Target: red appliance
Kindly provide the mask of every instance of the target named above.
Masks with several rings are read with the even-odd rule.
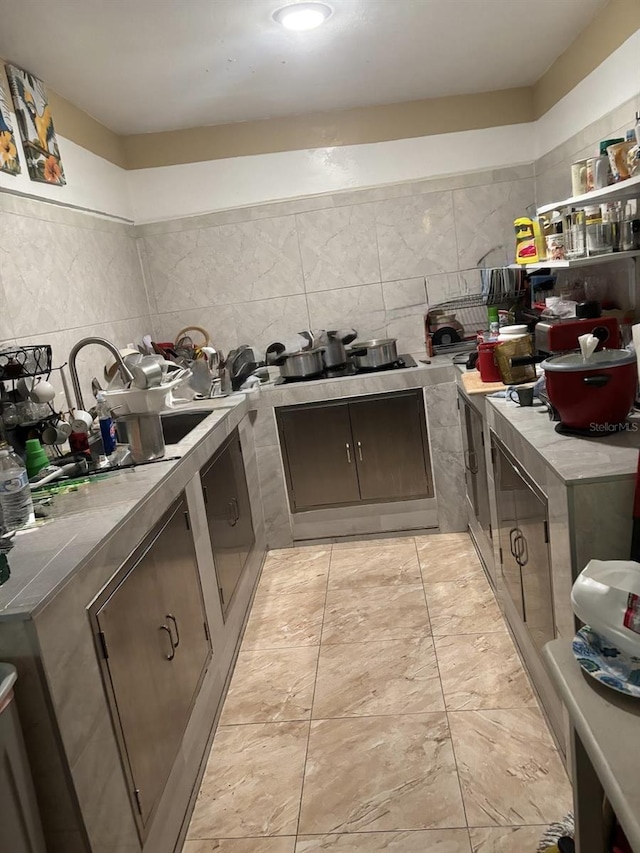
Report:
[[[578,336],[588,333],[594,334],[600,341],[599,350],[605,347],[615,350],[619,345],[619,326],[617,317],[605,316],[594,318],[573,318],[565,320],[542,320],[537,323],[535,330],[535,342],[537,351],[543,353],[559,353],[579,349]]]
[[[636,355],[625,350],[603,350],[593,354],[586,362],[580,353],[556,356],[541,362],[545,372],[547,396],[557,411],[563,426],[577,430],[587,430],[597,434],[606,433],[625,421],[633,405],[638,385]]]
[[[498,344],[497,341],[479,343],[478,348],[478,352],[477,367],[479,371],[482,382],[501,382],[502,378],[497,364],[495,358],[495,350]]]

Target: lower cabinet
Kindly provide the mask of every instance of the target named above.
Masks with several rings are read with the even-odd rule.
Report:
[[[295,512],[333,506],[433,497],[433,492],[425,418],[421,391],[409,391],[328,403],[284,407],[276,410],[291,508]]]
[[[181,497],[168,511],[93,605],[92,616],[113,718],[131,791],[133,805],[142,840],[155,806],[163,791],[189,718],[192,706],[211,655],[209,632],[203,604],[197,563],[185,500]]]
[[[505,589],[518,615],[526,627],[536,649],[541,653],[544,644],[555,637],[554,611],[550,569],[547,500],[527,478],[505,448],[493,437],[492,442],[492,453],[494,464],[499,531],[501,571]]]
[[[491,583],[495,586],[495,571],[493,553],[493,532],[491,522],[487,465],[485,456],[484,419],[478,410],[460,392],[458,397],[461,419],[465,472],[466,492],[470,532],[480,553]]]
[[[236,429],[202,470],[200,475],[211,542],[223,614],[227,611],[255,540],[249,496],[240,440]]]

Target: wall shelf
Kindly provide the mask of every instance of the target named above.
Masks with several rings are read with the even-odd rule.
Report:
[[[640,197],[640,175],[612,185],[577,196],[568,198],[564,200],[543,205],[537,209],[537,214],[540,215],[564,208],[583,208],[593,205],[630,199]]]
[[[631,251],[614,252],[601,255],[556,261],[542,261],[535,263],[523,265],[517,264],[510,265],[511,268],[521,268],[524,266],[527,271],[531,271],[544,269],[555,270],[562,270],[595,265],[605,263],[610,263],[640,257],[640,250],[635,250]]]

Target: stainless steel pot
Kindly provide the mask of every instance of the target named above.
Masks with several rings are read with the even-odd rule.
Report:
[[[288,379],[302,379],[320,374],[323,370],[324,366],[323,361],[323,354],[321,348],[315,348],[279,356],[273,363],[279,367],[281,376]]]
[[[370,341],[356,342],[353,346],[347,353],[353,357],[354,363],[358,369],[374,369],[386,366],[392,364],[398,360],[397,347],[397,339],[375,339]]]
[[[116,427],[119,439],[123,443],[129,443],[133,462],[138,463],[161,458],[165,455],[165,443],[160,414],[153,413],[123,414],[116,419]]]
[[[348,331],[344,333],[337,331],[326,331],[326,343],[323,343],[320,347],[322,351],[324,364],[326,368],[337,368],[341,367],[347,363],[347,354],[345,345],[354,341],[357,336],[356,331]]]

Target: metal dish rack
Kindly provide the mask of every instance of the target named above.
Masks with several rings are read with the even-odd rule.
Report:
[[[495,290],[489,287],[488,292],[465,295],[440,303],[429,306],[425,318],[425,334],[427,353],[433,355],[454,354],[474,350],[477,345],[477,333],[488,327],[487,309],[491,306],[514,313],[524,307],[528,291],[524,275],[520,275],[516,288],[505,290]],[[447,344],[433,342],[433,333],[431,326],[435,314],[455,314],[456,321],[462,325],[464,331],[460,333],[460,340]]]
[[[26,377],[44,376],[48,379],[52,369],[52,349],[50,345],[32,345],[0,350],[0,382],[12,381],[13,382]]]

